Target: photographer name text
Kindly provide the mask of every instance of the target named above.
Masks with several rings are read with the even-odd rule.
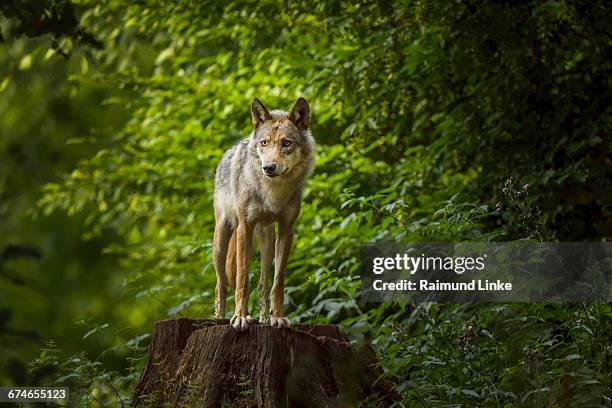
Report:
[[[512,283],[499,280],[495,281],[483,280],[478,279],[467,282],[442,282],[438,280],[432,281],[422,279],[417,282],[408,280],[401,280],[393,282],[387,282],[379,279],[373,281],[373,288],[378,291],[512,291]]]

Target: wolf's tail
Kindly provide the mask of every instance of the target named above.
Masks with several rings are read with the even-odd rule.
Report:
[[[230,239],[228,247],[226,262],[226,266],[225,271],[228,283],[232,288],[236,288],[236,280],[237,266],[236,253],[237,237],[236,230],[234,230]]]

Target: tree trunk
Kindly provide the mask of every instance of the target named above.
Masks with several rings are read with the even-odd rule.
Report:
[[[281,329],[255,324],[243,333],[236,332],[226,320],[212,320],[180,318],[156,322],[147,361],[134,395],[133,406],[140,406],[227,407],[263,407],[267,408],[288,407],[351,407],[366,399],[376,406],[387,406],[398,399],[389,380],[379,378],[383,372],[370,345],[355,347],[335,326],[298,324],[289,329]]]

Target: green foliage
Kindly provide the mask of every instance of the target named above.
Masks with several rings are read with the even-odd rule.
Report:
[[[122,126],[127,115],[122,109],[100,109],[99,101],[111,95],[111,90],[100,84],[77,84],[68,78],[74,70],[81,71],[82,61],[57,57],[46,38],[25,39],[9,37],[13,20],[0,20],[0,27],[7,41],[0,44],[0,384],[26,385],[28,379],[27,364],[39,351],[45,339],[56,339],[68,356],[84,350],[97,355],[99,350],[112,346],[111,339],[98,336],[80,340],[92,323],[112,321],[122,330],[135,322],[129,312],[131,302],[126,297],[120,303],[121,292],[118,284],[123,276],[108,271],[118,271],[116,258],[102,254],[103,249],[116,240],[118,235],[107,229],[98,240],[81,241],[81,236],[88,233],[88,228],[84,226],[85,214],[70,217],[60,212],[32,219],[43,185],[70,171],[79,159],[96,153],[96,143],[74,143],[74,139],[95,140],[95,136]],[[106,362],[116,367],[121,357],[115,356]]]
[[[515,186],[513,178],[511,176],[504,184],[503,191],[503,199],[496,204],[496,211],[506,214],[509,236],[515,235],[517,238],[524,237],[528,239],[536,239],[542,241],[543,237],[540,231],[542,227],[541,212],[538,207],[533,205],[530,199],[530,187],[527,183],[520,187]],[[518,229],[513,230],[513,226]]]
[[[4,17],[8,18],[7,27],[8,34],[4,35],[0,32],[0,42],[6,37],[12,38],[24,36],[34,38],[43,36],[49,38],[52,49],[67,58],[74,46],[84,45],[100,49],[103,45],[79,25],[74,5],[70,1],[52,0],[33,1],[29,0],[13,0],[0,3],[0,12]]]
[[[90,360],[85,352],[81,352],[62,361],[58,358],[62,352],[53,341],[48,342],[38,357],[33,360],[29,368],[30,374],[37,385],[68,387],[70,394],[70,399],[73,406],[122,406],[128,406],[131,399],[131,388],[137,379],[143,367],[143,354],[146,349],[139,344],[148,336],[142,336],[130,340],[113,348],[114,352],[125,351],[129,364],[126,371],[121,373],[110,370],[103,366],[103,362]]]
[[[222,152],[250,132],[249,105],[255,95],[271,107],[288,108],[299,95],[307,97],[313,114],[312,129],[318,144],[316,170],[306,190],[286,281],[286,306],[290,317],[298,321],[340,323],[355,340],[373,340],[386,372],[399,378],[398,388],[409,405],[453,404],[504,406],[602,406],[609,402],[609,336],[605,331],[610,305],[553,305],[359,304],[359,244],[372,240],[422,241],[511,240],[524,238],[554,240],[608,240],[612,237],[610,157],[611,44],[607,24],[610,8],[603,2],[360,2],[187,2],[79,1],[79,25],[106,46],[102,49],[76,47],[67,62],[43,41],[15,51],[13,72],[0,71],[0,90],[16,101],[15,75],[31,66],[64,66],[71,97],[89,95],[100,104],[83,101],[83,113],[90,109],[105,120],[86,119],[97,125],[71,133],[70,146],[78,147],[79,164],[68,158],[59,170],[65,175],[46,185],[36,204],[41,220],[65,214],[85,227],[84,238],[103,245],[121,267],[107,272],[123,280],[119,310],[129,309],[130,333],[108,334],[110,328],[87,328],[86,339],[105,338],[107,352],[92,361],[82,355],[64,368],[82,381],[85,399],[99,383],[103,397],[113,399],[114,386],[123,399],[129,398],[129,374],[101,366],[105,355],[126,356],[119,346],[150,330],[146,323],[167,316],[212,316],[215,277],[211,261],[213,175]],[[523,188],[503,184],[511,176],[529,186],[529,194],[514,195]],[[26,108],[14,105],[16,122],[24,121]],[[257,300],[250,296],[251,315],[256,314]],[[255,288],[258,274],[252,273],[250,287]],[[61,147],[67,140],[52,133]]]
[[[423,304],[391,315],[384,322],[379,336],[375,339],[376,345],[385,349],[383,365],[391,375],[407,379],[400,386],[408,402],[432,406],[449,402],[461,402],[467,406],[561,406],[571,400],[571,406],[605,406],[605,396],[609,391],[609,379],[606,370],[606,359],[609,352],[609,337],[607,323],[611,311],[609,304],[575,305],[545,304],[536,306],[517,304],[476,305],[456,304]]]

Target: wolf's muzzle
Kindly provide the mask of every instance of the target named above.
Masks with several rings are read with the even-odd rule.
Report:
[[[269,177],[273,177],[277,175],[275,172],[276,172],[276,165],[272,164],[270,164],[262,167],[262,169],[265,175]]]

